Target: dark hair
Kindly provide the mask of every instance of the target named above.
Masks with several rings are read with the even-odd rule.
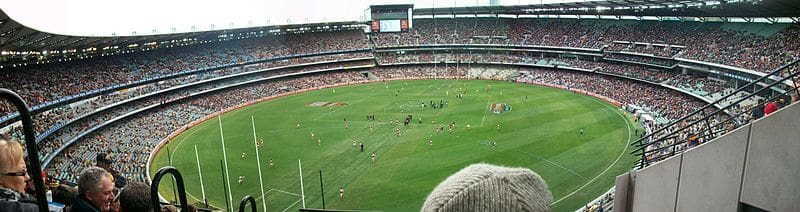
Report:
[[[152,205],[150,201],[151,194],[150,190],[150,186],[144,183],[140,182],[133,182],[128,184],[122,189],[119,195],[120,207],[121,211],[126,212],[132,211],[141,212],[152,212],[153,210]]]
[[[74,199],[77,195],[77,189],[69,186],[63,185],[61,185],[57,187],[53,193],[53,201],[56,202],[62,203],[67,206],[71,206],[72,204],[72,199]]]

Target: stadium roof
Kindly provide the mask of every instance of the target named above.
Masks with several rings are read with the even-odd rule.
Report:
[[[133,36],[76,36],[62,35],[44,32],[25,26],[10,18],[4,11],[0,10],[0,49],[1,53],[0,57],[4,60],[1,64],[11,64],[22,63],[23,59],[29,63],[37,62],[37,57],[48,55],[51,60],[54,55],[60,55],[64,58],[80,55],[93,55],[89,52],[96,52],[97,54],[114,52],[119,53],[134,49],[138,50],[148,48],[143,45],[152,45],[153,48],[174,46],[193,43],[227,40],[247,37],[288,33],[300,30],[304,31],[333,30],[340,28],[359,28],[364,23],[352,22],[339,22],[319,24],[303,24],[256,27],[233,29],[168,34]],[[102,49],[108,47],[112,49]]]
[[[213,30],[205,31],[182,32],[150,35],[106,36],[70,36],[41,31],[24,25],[14,20],[4,11],[0,9],[0,69],[3,65],[10,66],[14,64],[34,63],[44,58],[48,60],[86,57],[90,55],[113,52],[124,53],[134,49],[147,49],[146,44],[162,47],[200,42],[224,40],[261,34],[285,33],[289,29],[303,29],[308,32],[324,26],[333,27],[362,25],[362,21],[347,21],[328,23],[300,24]],[[655,0],[611,0],[609,1],[590,1],[519,5],[493,6],[459,6],[459,0],[449,5],[437,5],[445,8],[437,8],[435,4],[428,8],[415,8],[413,12],[415,17],[430,16],[487,15],[514,15],[518,17],[537,17],[541,15],[548,17],[559,17],[573,15],[584,16],[655,16],[676,17],[680,16],[697,17],[716,17],[722,21],[728,21],[728,17],[738,17],[748,21],[752,19],[763,19],[769,22],[776,22],[779,16],[797,23],[800,19],[800,1],[794,0],[716,1],[703,1],[691,0],[677,1]]]

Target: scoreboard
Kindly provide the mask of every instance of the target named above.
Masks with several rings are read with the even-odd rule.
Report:
[[[396,5],[370,5],[371,20],[370,27],[372,32],[405,32],[412,28],[412,18],[413,4],[398,4]]]

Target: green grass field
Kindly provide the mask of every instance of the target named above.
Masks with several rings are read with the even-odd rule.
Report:
[[[266,199],[267,209],[273,211],[296,210],[301,207],[300,198],[301,189],[297,159],[301,159],[306,208],[322,208],[319,170],[323,171],[325,207],[329,209],[342,209],[398,211],[418,211],[428,194],[439,182],[467,165],[481,162],[507,166],[531,168],[545,179],[554,197],[553,211],[574,211],[612,187],[616,176],[630,169],[633,159],[626,148],[636,126],[620,109],[591,97],[553,88],[497,81],[467,80],[415,80],[365,84],[325,89],[275,99],[223,114],[221,117],[233,203],[237,208],[242,197],[248,194],[256,198],[258,207],[262,208],[261,200]],[[219,119],[213,118],[188,130],[168,143],[173,166],[181,171],[191,203],[199,202],[202,197],[195,146],[198,151],[205,191],[210,204],[218,208],[225,208],[225,196],[220,162],[223,158]],[[166,148],[162,148],[149,169],[151,174],[168,163]],[[159,189],[165,198],[173,200],[171,180],[163,180]],[[489,109],[492,103],[503,103],[511,106],[511,111],[495,114]],[[261,195],[256,156],[256,149],[260,155],[265,197]],[[420,102],[448,102],[445,109],[422,108]],[[389,120],[403,120],[410,113],[414,118],[409,126],[388,124]],[[254,119],[256,135],[265,141],[259,150],[255,146],[251,115]],[[345,102],[345,106],[307,106],[315,102]],[[353,141],[365,143],[365,153],[353,147]],[[345,189],[345,200],[338,199],[339,186]],[[462,99],[456,98],[458,90],[467,90]],[[455,130],[447,130],[450,122],[456,122]],[[245,183],[237,184],[237,178],[245,175]],[[371,122],[366,119],[371,112],[377,119]],[[378,156],[374,164],[370,157],[372,151]],[[444,126],[444,132],[435,132],[439,125]],[[349,122],[349,128],[345,129],[344,118]],[[427,142],[430,138],[434,142],[431,148]],[[271,158],[275,167],[267,165]],[[403,135],[395,134],[398,127]],[[496,141],[496,148],[489,144]]]

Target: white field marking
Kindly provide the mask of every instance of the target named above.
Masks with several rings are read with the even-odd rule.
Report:
[[[301,161],[302,160],[298,159],[298,165],[300,181],[301,193],[301,199],[303,203],[302,206],[304,208],[306,207],[304,195],[304,191],[302,169]]]
[[[184,141],[190,137],[195,133],[198,132],[201,127],[196,127],[193,132],[192,132],[188,135],[179,141],[175,148],[176,149],[171,150],[174,152],[178,151],[177,150],[183,142]],[[192,195],[188,192],[186,192],[187,195],[192,198],[199,201],[204,202],[204,201]],[[160,163],[155,163],[151,164],[151,167],[156,165],[157,164],[168,164],[168,162],[158,162]],[[173,154],[169,156],[171,161],[174,156],[174,154]],[[210,204],[209,204],[209,206],[214,206]]]
[[[302,195],[294,193],[281,190],[273,188],[271,188],[264,194],[267,194],[273,191],[275,191],[299,197]],[[261,199],[265,196],[260,196],[257,198],[255,198],[256,200]]]
[[[260,188],[260,190],[263,197],[264,194],[263,179],[260,160],[259,151],[258,141],[254,120],[254,116],[251,115],[251,121],[253,130],[254,138],[254,144],[257,162],[259,178]],[[266,212],[267,208],[266,207],[266,201],[262,201],[262,205],[264,209],[264,212]]]
[[[281,190],[277,189],[273,189],[273,190],[283,193],[296,196],[299,197],[302,195],[294,193]]]
[[[199,199],[196,197],[192,195],[188,192],[185,193],[191,198],[196,200],[200,202],[204,202],[204,200]],[[211,204],[208,205],[215,208],[219,208]]]
[[[225,147],[222,123],[221,120],[221,116],[218,116],[219,124],[220,128],[220,132],[222,147],[224,163],[225,172],[227,185],[229,189],[228,188],[229,203],[232,207],[233,206],[232,199],[232,188],[230,185],[228,165]]]
[[[630,133],[630,124],[628,119],[616,110],[616,108],[611,107],[607,105],[606,106],[611,108],[614,109],[615,113],[624,119],[628,130],[627,134],[628,138],[624,148],[614,162],[610,165],[602,172],[593,178],[585,184],[578,188],[574,191],[559,199],[555,201],[551,204],[551,206],[557,204],[563,200],[573,195],[593,182],[613,167],[621,158],[627,151],[628,146],[630,146],[630,142],[631,138]],[[599,101],[591,97],[586,97],[598,102],[600,102]]]
[[[260,199],[262,199],[265,195],[274,190],[274,189],[271,188],[265,192],[264,195],[260,196],[254,199],[257,201]]]
[[[177,151],[182,143],[194,134],[199,131],[201,127],[195,127],[193,131],[178,142],[178,143],[172,151],[173,152],[177,152]],[[171,153],[169,161],[172,161],[175,155]],[[202,128],[204,128],[203,126]],[[152,167],[152,164],[151,165]]]
[[[283,212],[285,212],[289,210],[290,208],[294,207],[297,203],[301,201],[299,198],[298,200],[283,210]]]
[[[531,153],[514,149],[514,151],[531,156],[546,162],[551,164],[555,166],[565,170],[570,173],[581,178],[585,180],[589,180],[589,179],[581,175],[576,172],[561,165]]]
[[[480,127],[481,126],[482,128],[486,115],[487,111],[489,110],[491,105],[490,106],[490,101],[492,100],[487,100],[487,107],[484,111],[483,117],[481,123]]]
[[[198,168],[198,173],[200,180],[201,190],[203,199],[207,198],[206,197],[204,189],[204,185],[202,175],[201,167],[199,159],[198,151],[196,145],[194,145],[195,154],[196,156],[196,160]]]

